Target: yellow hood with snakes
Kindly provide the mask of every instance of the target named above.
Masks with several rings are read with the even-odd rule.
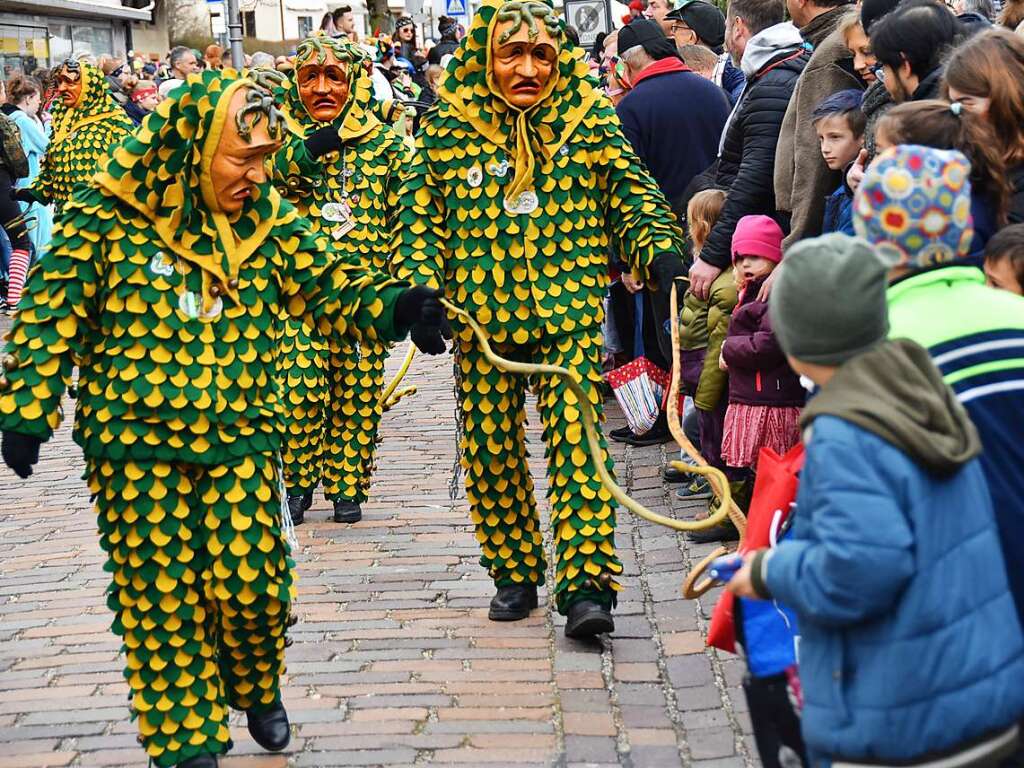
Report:
[[[291,82],[284,83],[276,93],[286,119],[289,130],[302,138],[316,130],[331,125],[337,127],[343,141],[348,144],[370,133],[380,122],[373,110],[373,88],[368,68],[369,62],[363,49],[348,41],[321,36],[305,39],[298,47],[294,62],[294,74]],[[305,64],[315,59],[322,64],[328,52],[332,53],[340,63],[346,65],[348,75],[349,93],[345,104],[338,116],[329,123],[318,121],[310,115],[299,95],[297,80],[299,69]]]
[[[522,0],[510,3],[505,0],[487,0],[476,13],[470,30],[454,54],[438,92],[438,98],[485,137],[504,150],[514,161],[514,173],[508,196],[513,199],[533,185],[538,156],[551,160],[600,97],[599,86],[590,75],[581,50],[570,44],[564,35],[564,24],[550,15],[538,17],[530,12],[534,8],[554,13],[549,0]],[[493,28],[500,22],[499,10],[515,6],[513,13],[519,14],[524,24],[548,24],[560,39],[557,65],[536,104],[528,110],[521,110],[511,106],[502,96],[494,80],[491,58]]]
[[[269,94],[252,89],[256,82],[231,70],[207,71],[189,77],[175,92],[175,98],[164,101],[150,114],[132,137],[115,150],[96,175],[93,185],[137,210],[151,223],[170,253],[203,269],[205,287],[213,277],[226,288],[227,296],[238,300],[231,285],[237,279],[240,265],[261,245],[277,221],[282,199],[269,181],[259,185],[238,214],[230,217],[219,209],[209,172],[226,121],[225,116],[234,91],[249,86],[249,99],[270,99]],[[252,120],[263,119],[261,113],[246,118],[244,107],[238,111],[240,128]],[[281,125],[271,125],[272,137]],[[209,292],[204,290],[204,301],[210,302]]]
[[[67,62],[63,65],[79,72],[82,83],[79,99],[73,107],[67,107],[58,100],[54,106],[53,135],[38,178],[33,184],[31,191],[42,203],[56,203],[59,208],[68,200],[75,184],[87,180],[95,170],[100,159],[134,129],[133,123],[121,107],[114,101],[102,72],[88,62]]]

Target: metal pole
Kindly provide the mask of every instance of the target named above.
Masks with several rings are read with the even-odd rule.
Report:
[[[244,52],[242,44],[242,28],[239,7],[239,0],[227,0],[226,5],[228,37],[230,48],[232,67],[240,71],[244,65]]]
[[[281,36],[281,40],[283,43],[286,39],[285,26],[285,0],[279,0],[280,18]]]

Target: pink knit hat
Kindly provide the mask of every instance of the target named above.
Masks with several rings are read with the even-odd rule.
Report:
[[[737,224],[733,235],[731,247],[732,259],[734,263],[742,256],[758,256],[777,263],[782,261],[782,249],[783,233],[780,227],[771,217],[764,215],[749,215],[741,218]]]

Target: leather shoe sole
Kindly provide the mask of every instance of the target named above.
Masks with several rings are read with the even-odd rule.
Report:
[[[527,603],[525,608],[519,608],[497,607],[492,603],[489,609],[488,618],[492,621],[517,621],[525,618],[529,616],[531,610],[536,609],[539,604],[536,592],[534,592]]]
[[[267,751],[278,752],[282,750],[289,744],[291,735],[289,722],[286,711],[283,705],[279,704],[272,709],[265,712],[255,714],[247,712],[247,722],[249,733],[258,744]]]
[[[634,436],[626,438],[621,442],[637,447],[643,447],[664,444],[672,441],[673,439],[670,433],[666,431],[667,432],[647,433],[641,436]]]
[[[673,467],[667,467],[663,472],[663,479],[665,482],[674,484],[686,482],[691,480],[693,476],[687,473],[681,472]]]
[[[580,639],[591,638],[604,633],[610,633],[614,631],[614,622],[610,612],[606,609],[599,605],[591,603],[577,611],[570,611],[570,615],[565,628],[565,636],[574,639]]]
[[[218,764],[217,756],[208,753],[195,756],[183,762],[178,763],[177,768],[217,768]]]
[[[338,523],[358,523],[362,518],[362,514],[361,507],[358,503],[346,501],[334,502],[333,522]]]

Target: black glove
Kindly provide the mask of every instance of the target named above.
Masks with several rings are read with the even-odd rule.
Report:
[[[329,126],[318,129],[305,139],[304,144],[307,151],[311,156],[317,159],[328,153],[336,151],[340,152],[343,147],[343,142],[337,129]]]
[[[2,434],[2,443],[0,443],[0,454],[7,465],[22,479],[26,479],[33,474],[33,465],[39,461],[39,448],[42,442],[38,437],[5,430]]]
[[[423,352],[434,355],[444,353],[446,349],[443,332],[447,325],[443,308],[439,300],[441,294],[437,290],[421,286],[414,286],[404,291],[398,298],[395,308],[395,324],[400,328],[411,328],[410,337],[417,348]]]
[[[31,204],[39,202],[29,188],[14,188],[12,187],[9,193],[10,199],[19,202],[27,204]]]
[[[656,257],[649,267],[649,272],[655,283],[654,288],[661,294],[667,297],[671,294],[672,285],[677,278],[688,278],[688,274],[680,255],[672,252],[663,252]],[[680,290],[685,289],[681,285]]]

